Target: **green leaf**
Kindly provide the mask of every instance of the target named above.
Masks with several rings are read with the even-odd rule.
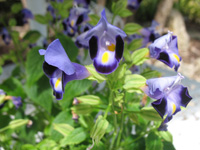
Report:
[[[114,15],[119,15],[121,17],[127,17],[132,15],[132,12],[126,8],[127,4],[127,1],[122,0],[118,0],[120,1],[114,2],[112,4],[111,9]]]
[[[95,69],[93,65],[91,64],[92,65],[85,66],[90,73],[91,74],[88,78],[89,80],[93,80],[98,82],[99,83],[100,83],[106,80],[106,77],[105,76],[98,73]]]
[[[176,150],[173,144],[169,142],[165,141],[163,141],[163,146],[164,146],[163,150]]]
[[[23,8],[21,3],[16,3],[12,5],[11,8],[11,12],[15,14],[22,10],[22,8]]]
[[[160,138],[155,133],[151,132],[148,136],[145,141],[146,145],[146,149],[144,150],[163,150],[163,144]]]
[[[65,35],[61,33],[58,33],[56,36],[60,41],[67,54],[71,61],[75,61],[78,54],[78,49],[77,47],[70,37],[68,37]]]
[[[10,33],[13,41],[15,45],[18,45],[19,43],[19,32],[15,31],[13,31]]]
[[[135,65],[140,65],[145,61],[150,58],[148,58],[149,53],[149,49],[147,48],[143,48],[135,51],[134,51],[132,55],[131,56],[132,61],[133,60],[132,64]]]
[[[27,119],[17,119],[12,121],[11,121],[8,126],[10,129],[15,129],[25,125],[30,121]]]
[[[76,97],[76,99],[80,102],[78,103],[89,105],[97,105],[101,104],[101,100],[98,96],[92,95],[82,95],[84,96]]]
[[[72,131],[69,135],[63,138],[60,142],[61,146],[64,147],[64,146],[78,144],[82,142],[87,138],[87,134],[82,127],[78,128],[77,128]]]
[[[43,56],[40,56],[38,50],[42,48],[40,47],[35,47],[33,48],[29,51],[27,55],[26,68],[26,72],[27,76],[26,74],[27,82],[28,86],[30,86],[34,84],[36,82],[44,75],[42,67],[43,63],[44,59],[43,61]]]
[[[127,75],[125,78],[125,83],[123,87],[128,92],[133,93],[131,92],[137,91],[137,92],[141,91],[140,88],[146,84],[146,79],[142,76],[137,74],[133,74],[131,75]]]
[[[124,77],[126,70],[127,64],[121,64],[123,65],[119,65],[119,66],[116,70],[113,75],[113,79],[116,81],[122,79]]]
[[[61,112],[60,112],[53,121],[53,124],[67,124],[73,126],[74,121],[72,119],[71,111],[70,113],[69,110],[65,110]],[[51,131],[51,136],[50,136],[52,140],[58,141],[63,138],[63,135],[59,132],[56,130],[55,131],[53,126],[52,124]]]
[[[3,82],[0,86],[0,89],[2,89],[8,94],[6,95],[15,96],[19,96],[23,98],[27,97],[26,96],[26,95],[23,88],[22,84],[18,79],[11,77],[9,78]]]
[[[173,138],[170,132],[168,131],[160,131],[158,132],[159,134],[165,141],[173,143],[171,142],[173,142]]]
[[[93,107],[91,105],[85,104],[80,104],[82,103],[79,104],[72,107],[71,106],[71,110],[75,113],[79,115],[86,115],[92,112],[93,111]]]
[[[143,27],[138,24],[134,23],[127,23],[124,27],[123,31],[127,34],[130,35],[138,33],[139,31],[139,30],[143,29],[141,28]]]
[[[17,120],[12,120],[9,124],[9,125],[5,127],[0,129],[0,133],[5,131],[9,129],[10,129],[14,130],[27,124],[29,120],[27,119],[15,119]]]
[[[26,85],[26,92],[29,98],[34,102],[41,106],[46,110],[49,112],[51,111],[53,99],[53,94],[52,94],[53,92],[49,84],[49,79],[45,76],[43,76],[43,77],[39,79],[36,83],[30,86]]]
[[[117,15],[119,15],[121,17],[127,17],[133,15],[133,13],[129,10],[125,8],[126,9],[121,9],[121,11],[119,11]]]
[[[59,148],[58,145],[55,141],[49,139],[45,139],[39,143],[36,147],[41,150],[60,150],[60,146]]]
[[[135,39],[131,41],[131,42],[127,47],[127,48],[129,51],[133,51],[139,49],[142,45],[142,39]]]
[[[109,122],[101,116],[98,116],[98,117],[95,124],[92,129],[90,133],[91,138],[92,138],[97,145],[99,142],[106,132],[107,127],[108,129]]]
[[[2,74],[3,70],[2,66],[0,66],[0,76]]]
[[[162,121],[162,119],[156,110],[152,107],[143,107],[141,110],[141,111],[140,115],[145,119],[152,121]]]
[[[35,14],[37,15],[34,15],[34,19],[41,24],[48,24],[48,20],[47,17],[39,14]]]
[[[90,87],[91,87],[92,83],[93,82],[86,79],[84,80],[77,80],[71,81],[68,83],[67,84],[65,88],[65,92],[62,100],[60,101],[59,102],[59,103],[63,109],[67,109],[72,103],[72,100],[76,97],[83,93],[84,92]]]
[[[41,36],[40,32],[39,32],[36,30],[31,30],[30,32],[29,30],[23,38],[23,40],[26,40],[30,42],[30,43],[34,43],[37,42],[37,41],[40,37]]]
[[[89,23],[94,26],[99,22],[100,18],[98,15],[94,14],[89,14],[89,19],[90,17]]]
[[[23,145],[22,145],[21,149],[24,150],[39,150],[33,145],[29,144],[25,144]]]
[[[161,76],[161,73],[155,70],[150,70],[147,68],[149,70],[146,70],[140,74],[143,76],[147,79],[149,79],[159,77]]]
[[[15,19],[13,18],[12,17],[9,21],[9,26],[15,26],[17,23]]]
[[[53,126],[54,130],[58,131],[60,133],[64,136],[68,136],[74,129],[71,125],[62,123],[57,124],[59,123],[54,123]]]

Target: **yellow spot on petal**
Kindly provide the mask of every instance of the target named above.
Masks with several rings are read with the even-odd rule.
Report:
[[[106,52],[102,55],[102,61],[103,63],[107,63],[109,59],[109,54],[110,53]]]
[[[72,33],[73,35],[74,31],[73,29],[72,29],[70,29],[70,33]]]
[[[115,45],[113,44],[109,45],[107,47],[108,50],[114,52],[115,50]]]
[[[173,102],[172,109],[172,114],[174,114],[176,110],[176,106]]]
[[[175,54],[172,55],[176,58],[176,59],[179,63],[180,61],[179,57]]]
[[[61,78],[58,78],[55,84],[55,88],[57,88],[61,81]]]
[[[74,20],[71,21],[71,25],[73,28],[74,24]]]

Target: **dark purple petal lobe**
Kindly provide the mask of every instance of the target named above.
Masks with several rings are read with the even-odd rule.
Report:
[[[116,54],[115,52],[115,58],[119,61],[120,61],[123,55],[124,45],[123,38],[122,40],[121,36],[118,35],[116,38],[116,43],[115,50]]]
[[[98,49],[98,40],[96,36],[92,36],[92,37],[89,41],[89,50],[91,59],[94,59],[96,57]]]

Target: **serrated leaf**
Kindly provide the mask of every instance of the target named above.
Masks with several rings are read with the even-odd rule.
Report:
[[[53,126],[54,130],[55,130],[62,134],[64,137],[69,135],[71,131],[72,132],[74,129],[71,125],[63,123],[59,123],[58,125],[58,123],[54,123]]]
[[[144,118],[150,121],[162,121],[162,119],[156,110],[152,107],[145,107],[141,109],[141,111],[140,115]]]
[[[98,116],[98,117],[95,124],[92,129],[90,133],[91,138],[95,141],[96,144],[100,143],[99,142],[106,132],[107,127],[108,129],[109,122],[101,116]]]
[[[133,66],[134,65],[140,65],[146,60],[150,58],[148,58],[149,54],[149,49],[147,48],[143,48],[138,50],[137,50],[133,52],[131,56]]]
[[[101,104],[101,101],[99,97],[94,95],[82,95],[84,96],[76,97],[76,99],[80,102],[78,103],[89,105],[97,105]]]
[[[137,74],[133,74],[131,75],[127,75],[125,78],[125,83],[123,87],[126,91],[127,89],[127,92],[132,92],[136,90],[137,91],[139,90],[140,92],[140,88],[146,84],[146,79],[142,76]]]
[[[99,83],[100,83],[106,80],[106,77],[105,76],[98,73],[95,69],[93,65],[92,64],[85,67],[87,68],[87,69],[90,73],[92,75],[87,78],[90,80],[94,80],[98,82]]]
[[[82,142],[87,138],[87,134],[82,127],[78,128],[77,128],[72,131],[69,135],[63,138],[60,142],[61,146],[64,147],[64,146],[78,144]]]
[[[123,30],[126,34],[130,35],[138,33],[139,31],[139,30],[143,29],[141,28],[143,27],[138,24],[134,23],[128,23],[126,24],[125,25]]]
[[[163,150],[163,144],[160,138],[155,133],[151,132],[148,136],[145,141],[146,147],[146,149],[144,150]]]
[[[34,43],[37,42],[37,41],[40,37],[41,35],[39,31],[35,30],[31,30],[30,32],[29,30],[23,38],[23,40],[26,40],[30,42],[30,43]]]
[[[78,54],[78,49],[77,47],[70,37],[68,37],[65,35],[61,33],[58,33],[56,36],[60,41],[67,54],[71,61],[75,61]]]
[[[43,47],[35,47],[33,48],[29,51],[27,55],[26,68],[26,72],[27,76],[26,74],[27,82],[28,86],[30,86],[40,79],[44,74],[43,72],[42,65],[44,60],[43,56],[40,56],[38,50],[42,48]]]

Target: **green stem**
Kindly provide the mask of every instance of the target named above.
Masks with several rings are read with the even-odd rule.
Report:
[[[124,101],[122,104],[121,117],[121,122],[119,134],[117,140],[117,147],[119,147],[122,133],[123,132],[124,120],[124,111],[123,113],[124,107]]]

